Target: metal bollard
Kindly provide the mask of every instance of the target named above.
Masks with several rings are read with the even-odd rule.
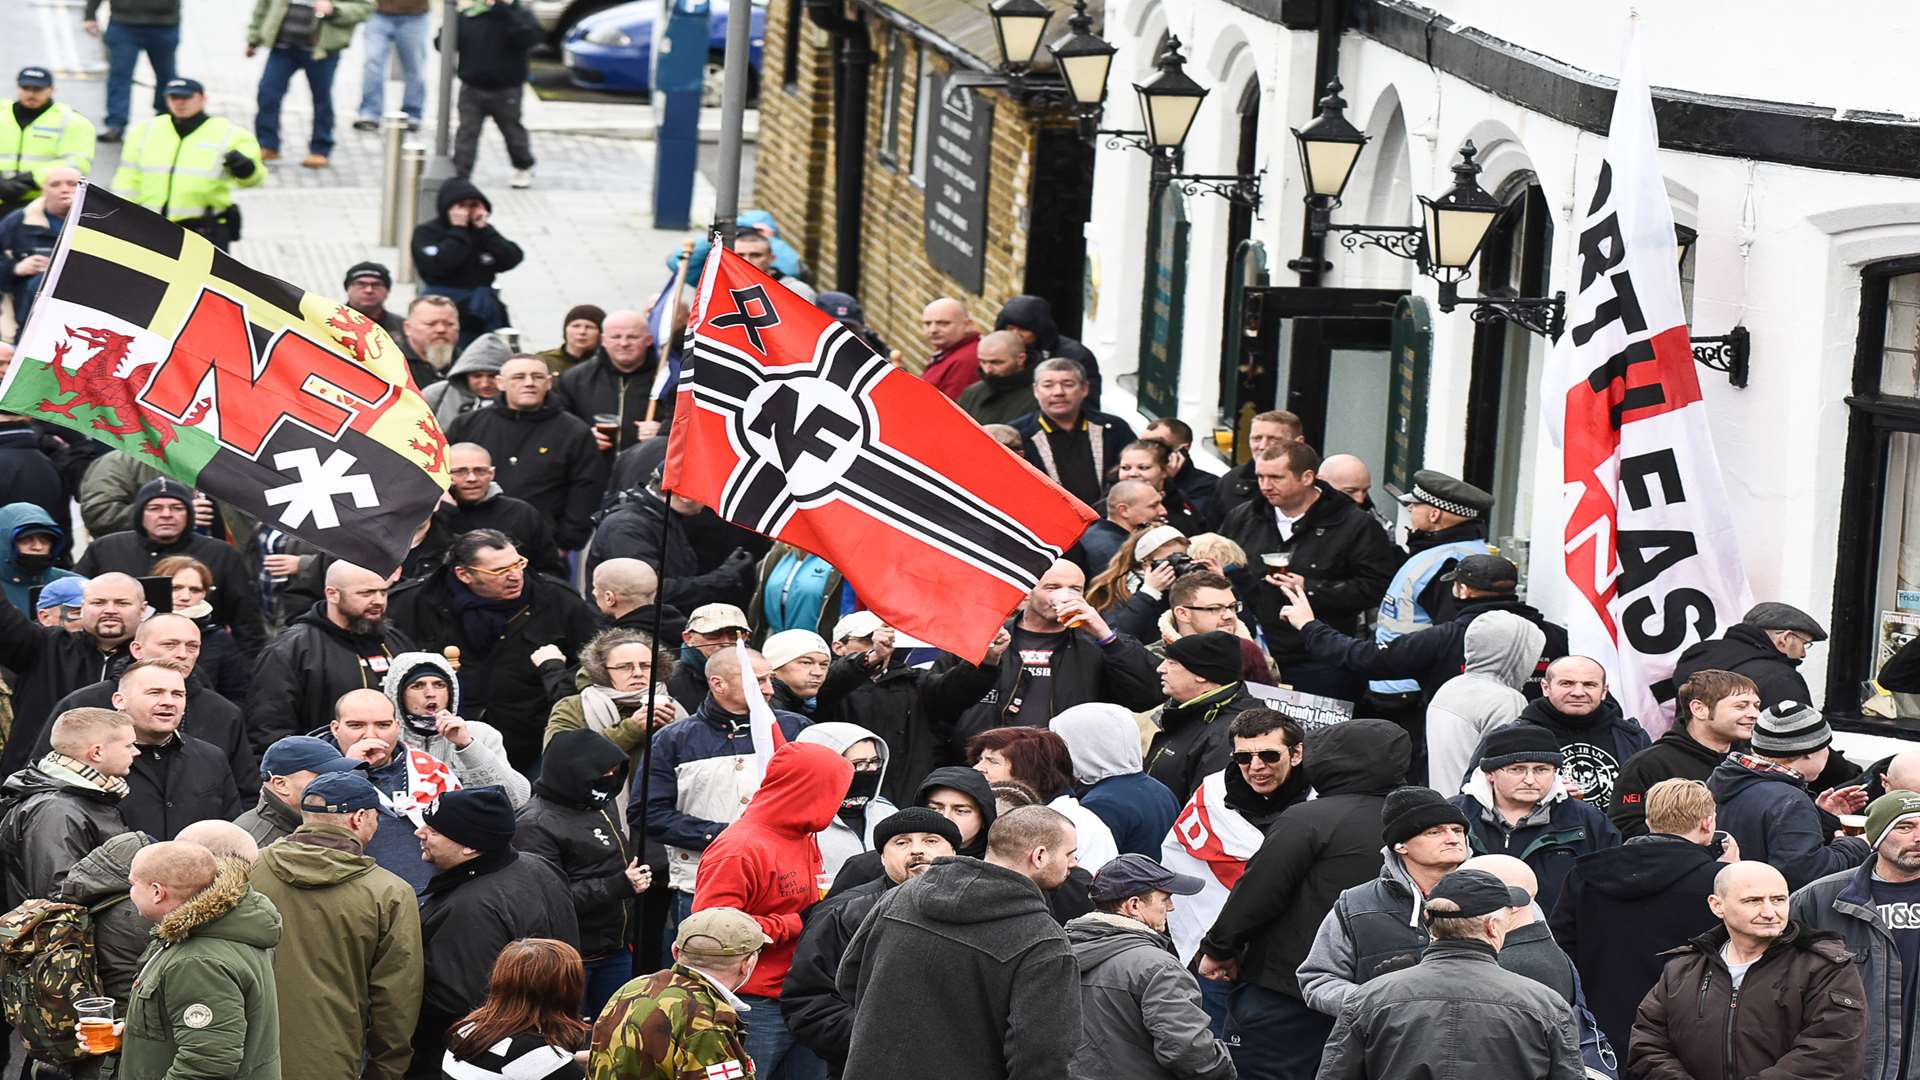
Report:
[[[396,241],[398,249],[398,280],[412,282],[418,281],[411,249],[411,236],[417,223],[419,210],[418,195],[420,177],[425,168],[427,156],[427,147],[418,143],[407,143],[402,150],[400,196],[397,200],[396,229]]]
[[[408,190],[401,184],[402,148],[406,133],[407,115],[400,110],[386,113],[381,122],[383,149],[383,162],[380,223],[377,244],[381,246],[392,246],[397,243],[397,225],[402,192]]]

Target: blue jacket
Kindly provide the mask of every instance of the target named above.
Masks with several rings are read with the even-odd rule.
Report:
[[[1171,830],[1180,808],[1165,785],[1142,772],[1100,779],[1078,798],[1080,805],[1096,814],[1112,832],[1119,852],[1139,854],[1158,861],[1163,841]]]
[[[29,605],[29,597],[33,587],[42,586],[64,577],[75,576],[71,571],[50,567],[31,573],[22,569],[17,560],[15,541],[20,531],[27,526],[36,524],[49,527],[54,531],[53,553],[59,553],[64,532],[40,506],[29,502],[14,502],[0,507],[0,589],[4,589],[5,599],[30,618],[34,617],[34,611]]]
[[[1569,798],[1557,779],[1542,805],[1510,831],[1492,808],[1494,801],[1485,772],[1478,772],[1451,802],[1465,814],[1469,823],[1469,842],[1474,854],[1507,854],[1523,860],[1534,871],[1538,881],[1535,898],[1543,913],[1554,910],[1566,879],[1578,857],[1621,845],[1622,837],[1603,813],[1582,801]]]
[[[709,695],[691,715],[654,732],[646,801],[641,803],[638,776],[631,783],[627,820],[637,841],[642,833],[668,847],[669,883],[672,889],[692,894],[700,855],[726,826],[737,819],[760,782],[747,717],[726,713]],[[774,709],[774,717],[789,741],[810,723],[797,714]]]
[[[1706,781],[1718,809],[1718,827],[1734,836],[1742,859],[1766,862],[1780,871],[1791,889],[1798,889],[1817,878],[1859,866],[1871,853],[1865,840],[1854,836],[1829,841],[1823,832],[1818,811],[1801,778],[1781,769],[1762,767],[1761,760],[1737,753],[1728,755]]]

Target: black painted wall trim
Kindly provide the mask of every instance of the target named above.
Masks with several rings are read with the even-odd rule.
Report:
[[[1846,172],[1920,178],[1920,125],[1870,113],[1837,114],[1832,108],[1700,94],[1656,87],[1654,97],[1662,148]],[[1605,134],[1615,95],[1612,82],[1470,28],[1458,28],[1451,20],[1405,0],[1348,0],[1347,28],[1521,106],[1594,133]],[[1251,11],[1278,6],[1291,13],[1301,6],[1284,0],[1229,0]]]

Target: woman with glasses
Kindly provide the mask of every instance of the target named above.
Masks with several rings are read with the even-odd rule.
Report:
[[[896,806],[878,792],[886,774],[890,754],[887,745],[870,730],[850,722],[815,723],[802,731],[795,741],[821,744],[839,753],[854,766],[854,775],[848,791],[834,820],[816,836],[822,859],[824,880],[832,881],[848,858],[873,849],[872,832],[875,825],[895,812]]]
[[[643,750],[652,730],[687,715],[663,685],[655,686],[670,668],[670,660],[656,651],[647,633],[629,629],[609,629],[591,639],[581,653],[576,682],[579,692],[553,705],[543,737],[543,748],[563,731],[586,729],[602,735],[629,756],[631,775],[637,774]],[[629,794],[624,787],[617,796],[617,811],[623,821]],[[651,686],[653,699],[652,713],[646,709]]]

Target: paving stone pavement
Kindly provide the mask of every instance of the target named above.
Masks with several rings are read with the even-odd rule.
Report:
[[[510,165],[497,130],[488,125],[472,178],[492,200],[497,227],[526,251],[527,260],[498,283],[528,349],[556,345],[565,310],[585,301],[607,308],[645,307],[669,277],[663,265],[685,234],[653,229],[649,204],[654,164],[651,109],[643,104],[543,101],[529,91],[523,109],[538,162],[533,189],[509,189]],[[248,264],[314,291],[337,294],[345,268],[367,257],[397,266],[397,249],[377,246],[382,162],[381,135],[351,128],[361,91],[362,51],[359,34],[341,58],[334,82],[336,144],[329,169],[301,168],[313,111],[305,80],[297,75],[282,108],[283,159],[273,165],[265,185],[239,193],[245,232],[233,253]],[[256,87],[266,54],[244,57],[244,38],[253,0],[185,0],[178,71],[207,84],[211,110],[250,127],[254,119]],[[37,17],[17,34],[0,34],[0,69],[75,60],[79,69],[98,62],[97,42],[81,35],[75,49],[48,28],[79,17],[74,0],[0,0],[0,5],[31,4]],[[101,74],[60,75],[56,94],[98,121],[105,99]],[[143,61],[135,80],[133,116],[145,116],[152,78]],[[697,176],[693,220],[711,217],[712,185]],[[119,147],[102,144],[93,174],[110,181]],[[409,138],[433,147],[434,87],[430,82],[425,129]],[[401,306],[414,290],[397,282],[393,306]],[[389,108],[399,104],[398,82],[388,87]],[[430,72],[439,54],[429,48]]]

